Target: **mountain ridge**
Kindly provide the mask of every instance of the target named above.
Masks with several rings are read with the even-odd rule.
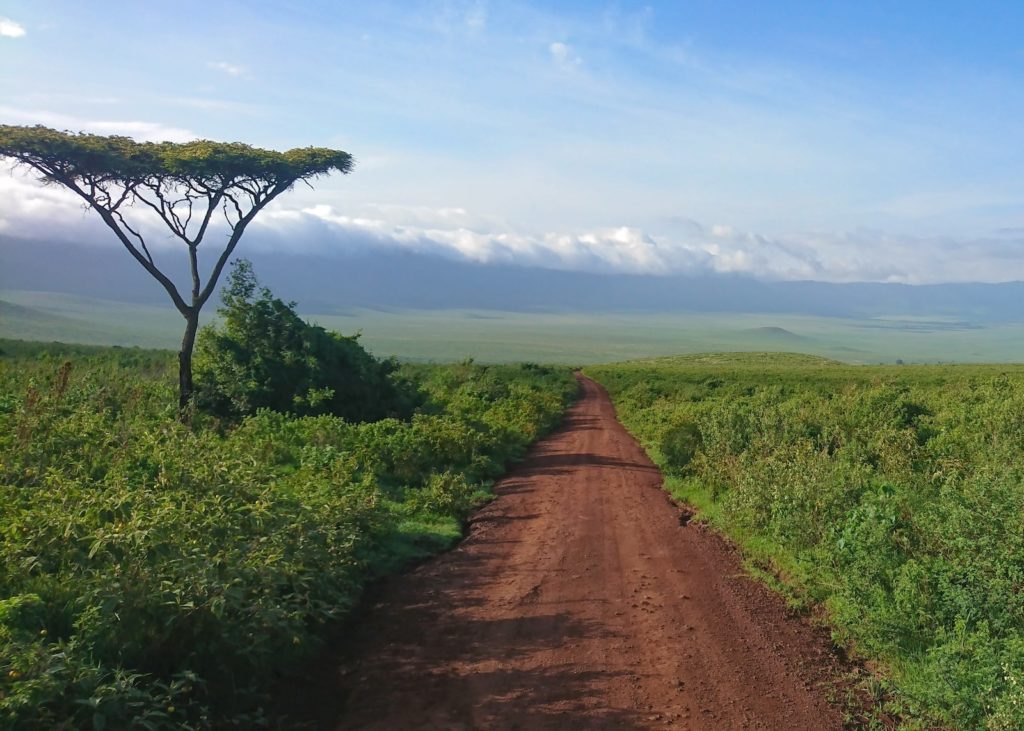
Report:
[[[346,308],[453,309],[465,308],[522,312],[691,312],[804,314],[831,317],[923,317],[958,320],[968,323],[1024,322],[1024,282],[921,284],[774,281],[724,274],[684,275],[607,274],[472,263],[417,253],[392,250],[303,254],[242,248],[237,253],[252,261],[260,279],[281,298],[298,301],[304,312],[343,313]],[[126,302],[163,304],[167,294],[119,248],[33,241],[0,235],[0,289],[51,291]],[[186,281],[184,252],[158,252],[177,281]]]

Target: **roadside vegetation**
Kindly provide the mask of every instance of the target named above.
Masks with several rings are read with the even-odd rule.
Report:
[[[773,354],[728,354],[657,359],[589,368],[587,372],[608,388],[622,420],[666,473],[668,490],[699,508],[701,516],[740,542],[752,565],[804,607],[824,606],[838,643],[887,668],[876,719],[898,714],[910,728],[1024,729],[1024,368],[1017,366],[848,366],[814,357]]]
[[[266,690],[279,673],[316,650],[318,640],[357,603],[365,583],[448,546],[460,536],[464,519],[486,496],[494,478],[558,420],[577,389],[570,370],[533,366],[401,365],[373,360],[356,341],[300,322],[289,304],[275,299],[242,267],[233,273],[219,329],[202,334],[197,352],[197,403],[188,425],[179,422],[176,355],[163,351],[0,342],[0,686],[0,727],[24,729],[204,728],[260,725]]]

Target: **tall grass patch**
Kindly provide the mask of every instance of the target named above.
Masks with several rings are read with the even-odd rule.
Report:
[[[276,675],[313,651],[326,628],[354,607],[366,582],[452,543],[469,511],[485,497],[492,480],[535,439],[556,423],[576,389],[568,369],[460,365],[402,367],[399,376],[419,394],[413,417],[357,423],[326,415],[298,417],[264,409],[230,422],[199,414],[188,427],[175,420],[174,359],[166,353],[123,350],[83,351],[37,346],[0,359],[0,726],[11,728],[164,728],[251,727],[262,722],[261,701]]]
[[[684,496],[693,495],[713,521],[789,582],[789,591],[799,602],[824,604],[838,641],[888,666],[892,693],[910,724],[995,729],[1024,728],[1024,369],[1013,366],[847,366],[813,357],[747,354],[658,359],[587,369],[609,389],[621,418],[669,474],[669,487]]]

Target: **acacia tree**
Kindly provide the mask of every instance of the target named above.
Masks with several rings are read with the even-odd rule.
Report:
[[[29,127],[0,125],[0,155],[39,172],[41,183],[64,186],[82,198],[86,206],[94,210],[138,263],[161,284],[187,323],[179,354],[179,411],[185,420],[193,393],[192,357],[201,309],[209,299],[226,264],[249,223],[268,204],[299,181],[307,181],[334,171],[349,173],[354,159],[345,151],[310,147],[281,152],[258,149],[242,143],[219,143],[205,140],[183,143],[140,143],[126,137],[64,132],[40,126]],[[142,222],[125,214],[138,209],[163,224],[187,249],[191,286],[185,296],[157,264],[149,248]],[[200,271],[199,248],[210,231],[221,214],[227,223],[221,250],[204,282]]]

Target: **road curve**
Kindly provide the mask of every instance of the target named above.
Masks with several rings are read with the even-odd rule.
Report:
[[[562,427],[537,445],[496,488],[498,497],[474,517],[468,537],[457,548],[384,586],[374,604],[350,630],[347,651],[314,674],[294,699],[317,727],[335,729],[664,729],[841,729],[840,713],[826,702],[828,669],[836,663],[822,634],[788,613],[782,600],[743,574],[735,551],[712,531],[684,520],[662,490],[662,475],[618,421],[607,395],[598,384],[581,376],[581,398],[568,412]]]

